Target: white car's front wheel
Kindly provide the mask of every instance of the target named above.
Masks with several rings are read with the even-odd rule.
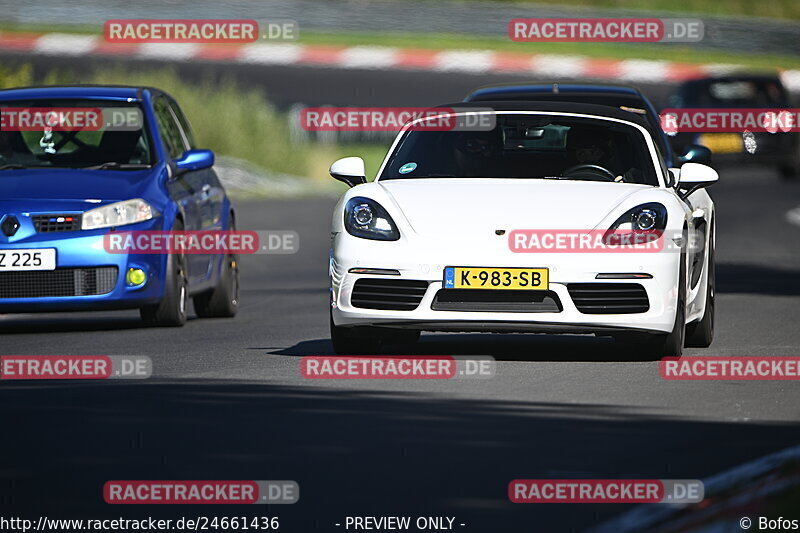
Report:
[[[657,336],[656,346],[661,357],[681,357],[686,335],[686,306],[687,280],[686,253],[681,251],[680,264],[680,269],[678,289],[678,296],[676,304],[676,315],[672,331],[665,335],[661,335]],[[684,232],[684,243],[688,241]]]
[[[686,310],[686,253],[681,252],[678,294],[676,305],[676,314],[672,331],[664,334],[656,334],[633,332],[616,333],[611,336],[619,343],[632,346],[637,350],[660,357],[678,357],[682,355],[682,351],[686,338],[685,314]]]
[[[709,240],[709,252],[707,268],[706,302],[703,317],[698,321],[687,326],[686,341],[686,347],[693,347],[704,348],[710,346],[713,340],[714,334],[715,292],[715,243],[714,239],[715,231],[715,225],[712,220],[711,232]]]
[[[338,355],[376,355],[380,352],[381,346],[381,339],[376,335],[372,335],[370,330],[366,330],[352,327],[348,328],[337,326],[334,323],[331,311],[330,322],[330,335],[334,352]]]

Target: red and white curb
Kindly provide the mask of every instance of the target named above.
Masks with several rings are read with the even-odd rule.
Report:
[[[172,61],[214,61],[261,65],[294,65],[377,70],[399,69],[482,74],[489,73],[529,74],[540,77],[611,80],[653,83],[682,81],[703,76],[723,74],[742,68],[734,64],[694,64],[652,60],[630,59],[624,60],[591,58],[586,56],[541,54],[479,50],[432,50],[369,46],[353,46],[302,45],[293,43],[213,44],[186,44],[164,43],[131,44],[107,43],[100,36],[56,33],[40,34],[0,33],[0,51],[13,51],[44,55],[69,56],[111,56]],[[800,92],[800,70],[787,70],[782,72],[783,81],[791,91]]]

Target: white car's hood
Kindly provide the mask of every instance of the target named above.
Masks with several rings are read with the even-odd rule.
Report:
[[[501,229],[509,231],[516,229],[561,229],[568,230],[593,229],[617,206],[632,194],[652,187],[644,185],[603,182],[527,179],[430,178],[386,180],[378,182],[414,230],[421,235],[456,233]]]

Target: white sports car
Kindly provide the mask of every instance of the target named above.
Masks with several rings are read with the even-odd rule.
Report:
[[[639,344],[652,355],[677,356],[685,346],[707,347],[713,339],[715,211],[713,202],[704,188],[718,180],[716,170],[698,163],[686,163],[679,169],[668,169],[641,118],[622,109],[589,104],[529,102],[482,102],[493,121],[490,129],[424,128],[425,117],[409,124],[397,136],[374,181],[367,184],[363,160],[353,156],[334,162],[329,173],[352,187],[339,201],[333,215],[331,260],[331,336],[336,354],[377,353],[382,342],[414,342],[421,331],[591,333]],[[456,103],[441,113],[461,119],[469,113]],[[647,237],[643,240],[613,238],[619,234]]]

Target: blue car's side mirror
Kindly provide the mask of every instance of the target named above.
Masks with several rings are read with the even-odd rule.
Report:
[[[204,149],[192,149],[184,152],[179,159],[174,161],[176,169],[180,172],[192,171],[205,169],[213,166],[215,158],[213,151]]]

